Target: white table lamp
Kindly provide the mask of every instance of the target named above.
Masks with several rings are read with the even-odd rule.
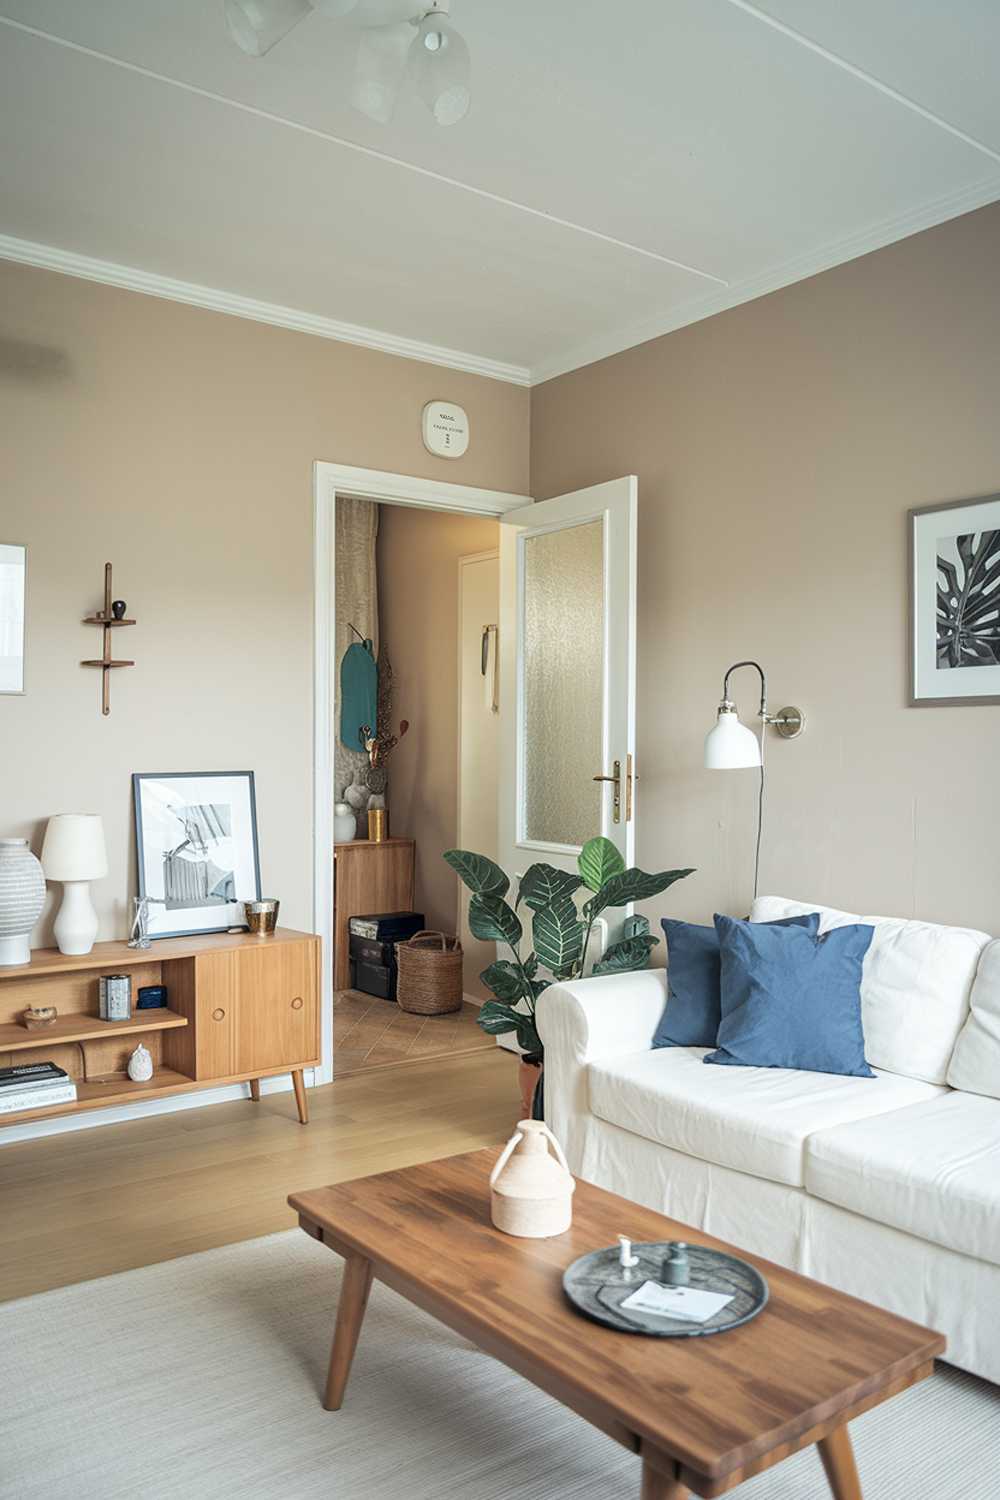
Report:
[[[89,882],[106,876],[108,869],[102,818],[94,814],[60,814],[52,817],[48,822],[41,855],[42,866],[46,879],[64,882],[63,900],[53,928],[60,952],[69,955],[82,955],[91,952],[98,930],[98,919],[90,898]]]

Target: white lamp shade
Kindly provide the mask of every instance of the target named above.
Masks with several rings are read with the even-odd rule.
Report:
[[[104,877],[108,870],[103,824],[100,816],[93,814],[63,814],[53,816],[48,822],[41,855],[43,870],[47,879],[62,881],[88,881]]]
[[[225,0],[225,16],[230,35],[240,48],[251,56],[263,56],[295,26],[309,14],[312,8],[308,0]]]
[[[468,111],[470,103],[470,57],[467,43],[439,12],[434,12],[423,19],[409,52],[409,64],[417,92],[427,105],[438,124],[446,126],[459,122]]]
[[[719,709],[717,722],[705,739],[704,763],[707,769],[735,769],[761,766],[760,744],[756,735],[740,721],[733,707],[722,705]]]

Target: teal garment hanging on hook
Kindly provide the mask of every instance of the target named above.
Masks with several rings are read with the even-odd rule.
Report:
[[[347,649],[341,661],[340,678],[340,740],[347,749],[363,752],[365,747],[361,732],[364,726],[369,726],[373,735],[377,729],[377,713],[378,670],[373,651],[373,642],[367,638],[363,644],[354,641]]]

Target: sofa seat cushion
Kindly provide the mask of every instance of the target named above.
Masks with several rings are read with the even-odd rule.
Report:
[[[1000,1265],[1000,1100],[958,1092],[949,1092],[874,1120],[849,1122],[811,1135],[806,1146],[806,1188],[811,1194],[857,1214],[950,1249]]]
[[[666,1048],[591,1063],[588,1071],[591,1112],[605,1121],[695,1157],[776,1182],[800,1187],[804,1185],[804,1146],[811,1133],[846,1122],[891,1111],[941,1094],[941,1088],[889,1074],[876,1074],[876,1079],[767,1068],[704,1068],[705,1048]]]
[[[858,915],[779,897],[758,897],[751,906],[751,921],[768,922],[794,915],[819,911],[821,935],[835,927],[861,923],[873,926],[875,931],[865,959],[861,992],[866,1057],[871,1066],[936,1084],[945,1084],[954,1046],[969,1014],[970,994],[982,951],[991,939],[981,931],[897,918]]]

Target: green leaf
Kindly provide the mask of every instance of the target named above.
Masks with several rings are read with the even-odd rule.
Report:
[[[646,900],[659,894],[673,883],[695,872],[692,868],[648,874],[634,867],[611,878],[587,904],[585,910],[588,917],[593,918],[606,908],[626,905],[634,901]]]
[[[515,1031],[518,1044],[528,1052],[537,1053],[543,1049],[532,1016],[494,1001],[486,1001],[480,1009],[478,1023],[481,1029],[492,1035],[504,1035]]]
[[[524,961],[523,966],[526,977],[530,980],[533,980],[538,970],[538,957],[533,951]]]
[[[500,867],[487,857],[467,851],[453,849],[445,852],[443,858],[458,875],[472,894],[502,898],[506,895],[509,885],[508,877]]]
[[[592,968],[592,975],[621,973],[645,969],[648,963],[650,951],[660,940],[647,934],[628,938],[609,946],[601,958]]]
[[[608,839],[598,836],[585,843],[578,858],[578,868],[583,881],[590,890],[598,892],[609,879],[622,873],[625,869],[624,859],[615,845]]]
[[[634,914],[624,919],[622,926],[623,937],[627,938],[646,935],[650,932],[650,923],[648,917],[642,914]]]
[[[534,946],[540,962],[554,973],[564,972],[580,959],[585,931],[572,897],[564,896],[561,900],[534,913],[532,929]]]
[[[525,988],[518,965],[506,960],[498,960],[487,967],[479,976],[482,981],[500,1001],[513,1001],[524,998]]]
[[[572,872],[565,871],[544,863],[535,863],[528,868],[519,884],[517,904],[523,901],[533,912],[554,903],[577,890],[582,882],[580,876]]]
[[[515,949],[522,935],[521,922],[511,907],[499,897],[474,894],[469,907],[469,926],[474,936],[484,941],[505,942]]]

